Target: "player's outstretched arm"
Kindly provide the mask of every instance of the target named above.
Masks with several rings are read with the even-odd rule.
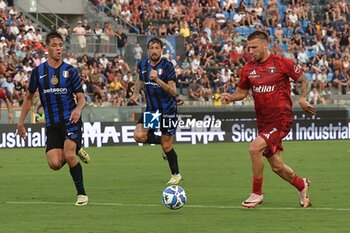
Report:
[[[138,99],[139,93],[143,85],[143,81],[139,80],[138,80],[135,85],[133,96],[130,97],[131,100],[136,103]]]
[[[21,112],[17,127],[17,131],[20,136],[24,139],[26,138],[26,130],[24,126],[24,121],[30,109],[33,104],[33,99],[34,93],[32,93],[28,92],[24,100],[24,102],[22,106]]]
[[[301,82],[301,94],[299,100],[299,104],[305,112],[310,113],[308,114],[315,115],[316,113],[316,109],[306,100],[309,90],[308,86],[308,81],[304,74],[297,80],[300,82]]]
[[[8,98],[5,99],[8,112],[8,119],[10,124],[14,123],[13,122],[13,116],[12,109],[12,105]]]
[[[223,93],[221,97],[221,102],[225,104],[235,101],[241,100],[245,98],[248,95],[249,91],[250,90],[240,89],[242,88],[237,88],[237,90],[233,93],[232,94],[228,93]]]

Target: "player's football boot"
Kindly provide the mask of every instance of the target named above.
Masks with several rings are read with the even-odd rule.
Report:
[[[303,190],[299,192],[299,202],[301,207],[306,208],[311,206],[310,198],[308,194],[308,190],[311,183],[307,178],[303,178],[304,184],[304,188]]]
[[[179,184],[182,180],[182,177],[180,173],[179,174],[173,175],[171,177],[167,184],[171,185],[175,185]]]
[[[244,200],[246,201],[243,201],[241,205],[244,207],[249,208],[254,208],[259,205],[263,203],[263,195],[259,195],[254,193],[251,193],[251,194],[248,199]]]
[[[84,195],[78,195],[77,198],[77,200],[75,204],[77,206],[83,206],[88,204],[88,196]]]
[[[77,155],[80,159],[81,161],[87,164],[90,163],[91,160],[89,154],[84,150],[82,149],[84,148],[81,148],[78,153]]]

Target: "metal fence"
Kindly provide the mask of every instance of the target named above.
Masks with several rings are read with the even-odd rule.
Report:
[[[104,44],[100,37],[98,37],[94,34],[85,34],[86,42],[86,49],[82,50],[80,46],[77,34],[73,33],[70,37],[70,44],[69,51],[72,53],[77,53],[80,55],[84,53],[91,57],[95,52],[107,54],[105,55],[110,58],[115,56],[119,54],[116,37],[110,37],[107,45]],[[126,48],[126,54],[124,58],[128,64],[133,64],[134,60],[133,50],[136,43],[139,43],[143,49],[143,57],[147,57],[147,41],[154,36],[141,35],[133,34],[127,34],[128,38],[128,44]],[[166,36],[161,38],[164,44],[164,53],[168,53],[172,54],[174,58],[178,55],[183,56],[184,54],[184,39],[179,36]],[[105,50],[104,46],[108,47]]]

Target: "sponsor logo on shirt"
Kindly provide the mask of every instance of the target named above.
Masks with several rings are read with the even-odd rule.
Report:
[[[48,93],[52,93],[56,95],[67,94],[68,90],[67,92],[67,88],[48,88],[50,89],[45,89],[43,90],[44,94]]]
[[[145,82],[144,85],[150,85],[154,87],[152,88],[157,88],[161,86],[158,84],[159,83],[148,81],[150,82]]]
[[[275,85],[271,86],[261,85],[263,86],[253,86],[252,88],[253,92],[260,93],[264,93],[273,92],[275,88]]]
[[[257,74],[255,68],[253,71],[249,73],[248,78],[257,78],[261,76]]]

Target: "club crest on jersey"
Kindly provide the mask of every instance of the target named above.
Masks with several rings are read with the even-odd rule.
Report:
[[[66,78],[68,77],[69,73],[68,71],[63,71],[62,74],[63,77]]]
[[[163,73],[163,69],[158,69],[157,72],[158,70],[158,75],[162,75]]]
[[[294,71],[295,73],[299,73],[300,71],[300,67],[298,65],[294,65]]]
[[[269,67],[269,72],[270,74],[274,74],[275,72],[275,67]]]
[[[58,79],[56,75],[54,75],[51,79],[51,84],[54,85],[58,84]]]

